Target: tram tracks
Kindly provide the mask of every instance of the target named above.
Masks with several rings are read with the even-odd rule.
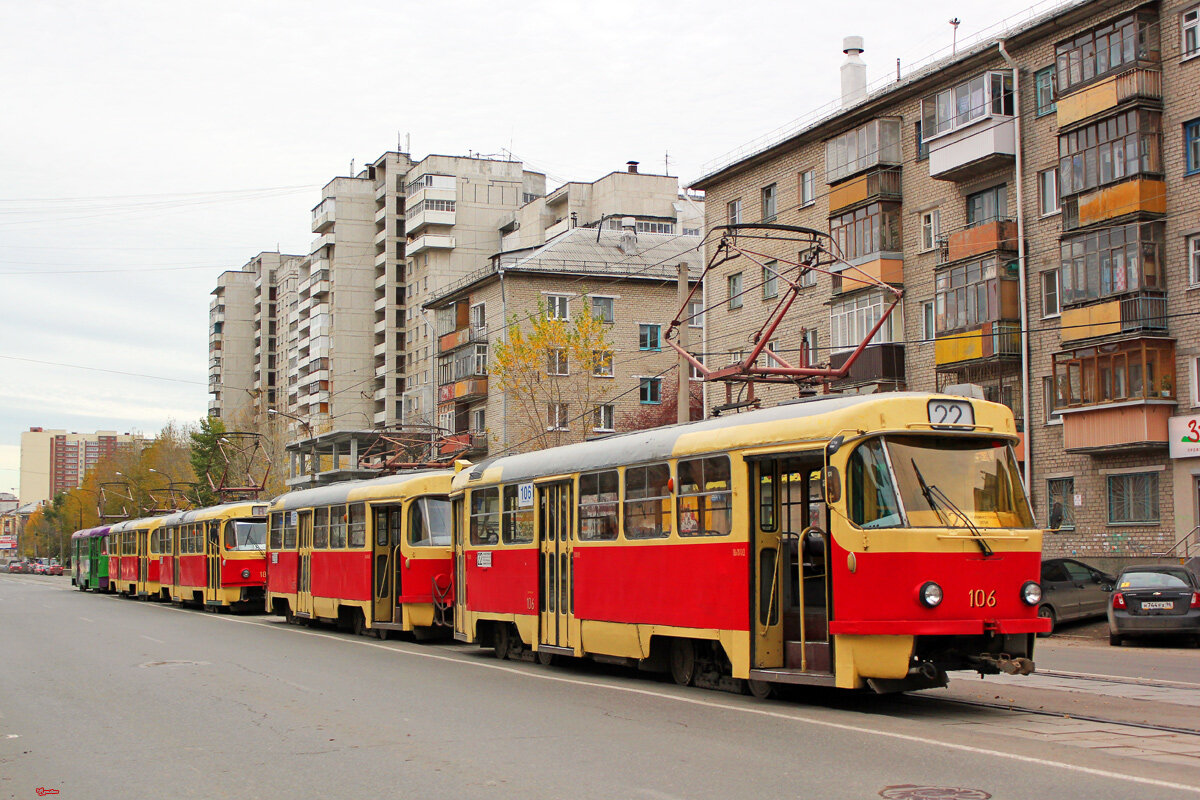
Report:
[[[1200,727],[1187,727],[1137,721],[1100,715],[1061,710],[1055,710],[1007,701],[992,701],[922,695],[910,695],[905,700],[923,704],[939,704],[1014,712],[1054,718],[1141,729],[1145,730],[1194,736],[1200,736]]]

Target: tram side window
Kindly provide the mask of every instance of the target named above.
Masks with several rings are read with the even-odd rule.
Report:
[[[297,545],[297,526],[298,514],[294,511],[284,512],[283,531],[283,545],[284,549],[295,549]]]
[[[450,502],[445,498],[431,497],[421,497],[411,503],[409,513],[409,541],[413,547],[431,547],[438,546],[445,547],[451,544]]]
[[[579,482],[579,540],[584,541],[607,541],[616,540],[618,535],[619,497],[619,474],[615,471],[580,475]]]
[[[334,506],[329,509],[329,546],[331,549],[336,548],[345,548],[347,544],[347,519],[346,508],[343,504],[338,506]]]
[[[849,515],[852,522],[864,528],[877,528],[898,527],[903,524],[881,439],[874,439],[859,446],[850,457],[848,464],[849,502]]]
[[[278,550],[282,548],[283,544],[283,512],[273,512],[269,518],[269,526],[270,530],[269,539],[269,545],[271,550]]]
[[[348,543],[350,548],[363,548],[366,544],[366,514],[365,503],[356,503],[348,506]]]
[[[696,459],[680,460],[678,464],[678,497],[679,531],[681,536],[706,536],[725,535],[731,532],[732,526],[730,462],[727,455]]]
[[[624,530],[626,539],[664,538],[670,535],[670,523],[671,495],[669,487],[670,469],[668,464],[656,464],[646,466],[626,468],[625,475]]]
[[[534,509],[532,505],[522,508],[519,504],[519,488],[516,484],[503,487],[502,532],[502,539],[505,544],[524,544],[531,543],[534,538]]]
[[[329,507],[322,507],[314,510],[313,519],[313,549],[328,549],[329,543]]]
[[[494,488],[473,490],[471,494],[470,507],[470,541],[472,545],[496,544],[499,540],[499,488]]]

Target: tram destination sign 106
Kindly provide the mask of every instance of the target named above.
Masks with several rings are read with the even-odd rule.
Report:
[[[968,427],[974,427],[975,422],[971,403],[966,400],[953,400],[937,399],[929,401],[928,406],[929,421],[934,428],[953,430]]]

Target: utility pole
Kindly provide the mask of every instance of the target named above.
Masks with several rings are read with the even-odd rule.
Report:
[[[678,373],[677,422],[690,422],[690,363],[682,353],[678,357]],[[689,290],[689,270],[687,262],[681,262],[678,266],[678,302],[681,309],[687,301]],[[678,327],[678,342],[682,351],[686,351],[689,345],[688,338],[690,318]],[[688,309],[684,308],[685,317]]]

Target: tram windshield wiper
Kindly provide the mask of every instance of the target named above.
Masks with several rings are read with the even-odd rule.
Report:
[[[966,513],[955,504],[946,493],[936,486],[928,484],[916,463],[915,459],[910,459],[923,496],[930,507],[938,516],[943,523],[949,525],[943,512],[943,507],[954,513],[972,533],[984,557],[990,557],[994,551],[986,541],[982,533]]]

